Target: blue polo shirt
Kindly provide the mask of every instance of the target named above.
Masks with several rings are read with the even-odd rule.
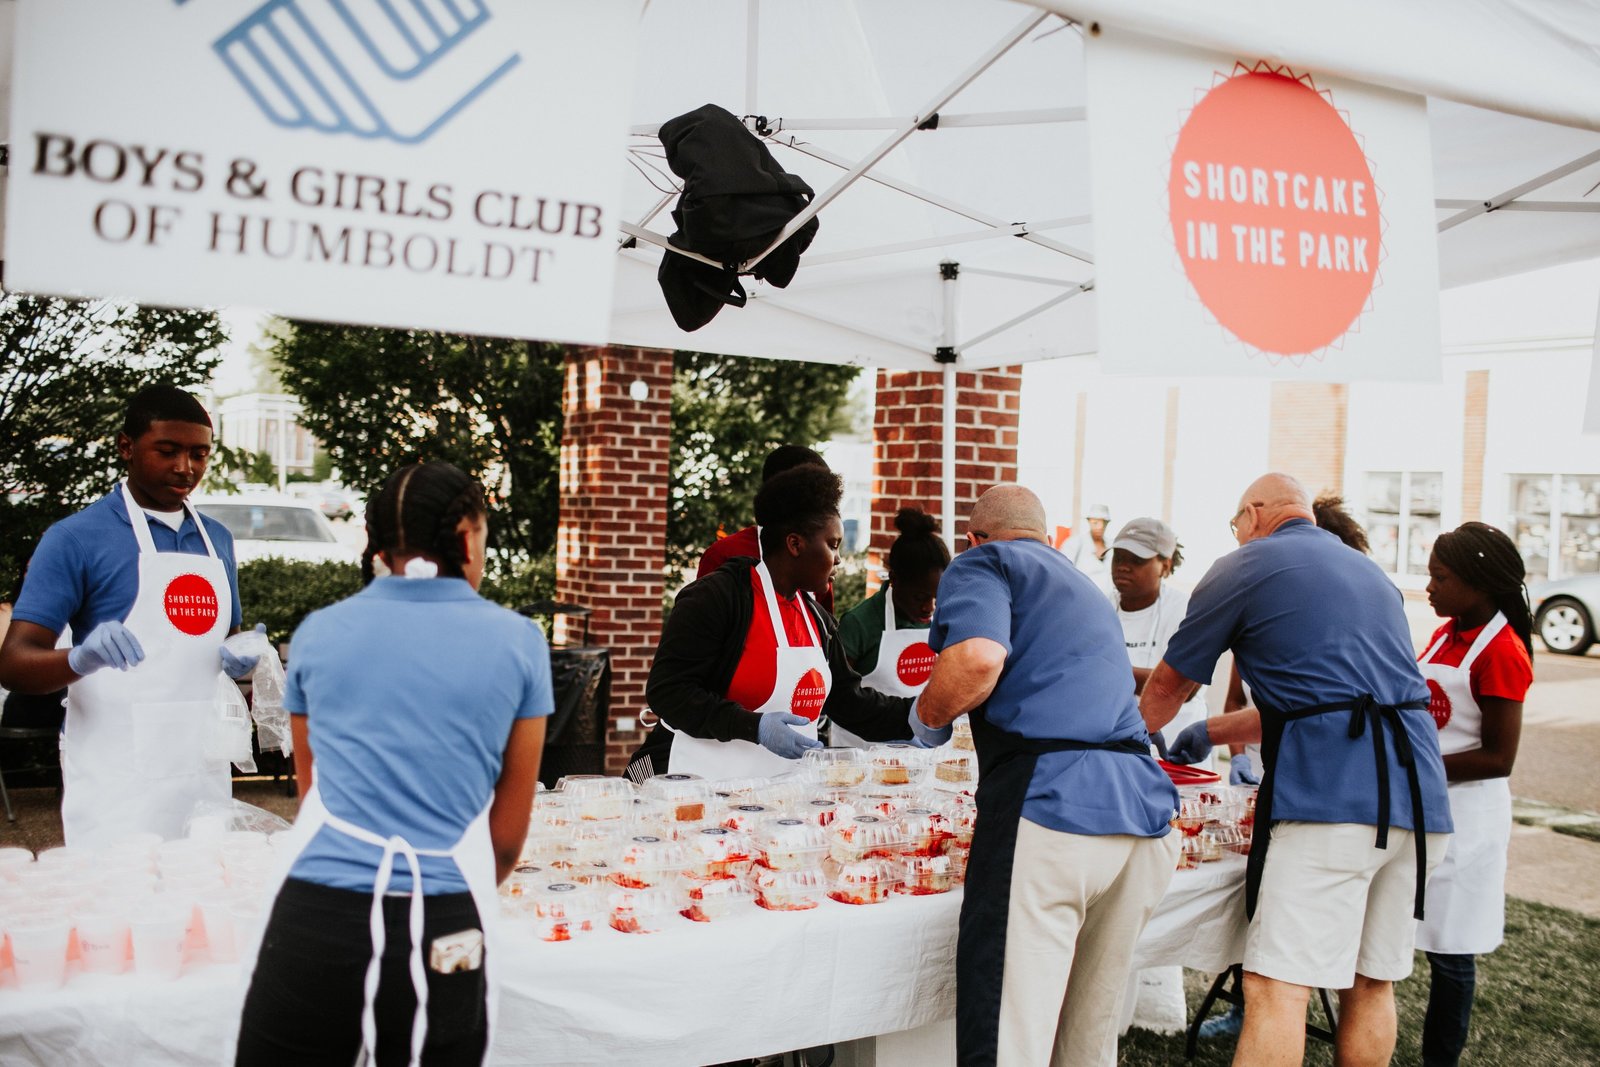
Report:
[[[70,624],[77,643],[104,620],[126,620],[138,592],[138,546],[119,487],[83,510],[52,525],[42,537],[29,564],[27,576],[12,613],[14,619],[35,623],[58,634]],[[206,554],[205,545],[187,510],[178,531],[141,513],[138,520],[148,524],[157,551]],[[227,576],[232,602],[231,628],[239,628],[241,618],[232,535],[218,521],[206,516],[200,516]]]
[[[1428,689],[1416,665],[1400,592],[1374,562],[1304,519],[1295,519],[1217,561],[1194,590],[1185,619],[1168,644],[1165,662],[1191,681],[1209,681],[1219,655],[1229,647],[1258,707],[1278,714],[1370,693],[1381,704],[1428,703]],[[1277,763],[1273,816],[1287,820],[1377,824],[1377,773],[1370,727],[1354,740],[1348,736],[1349,712],[1336,712],[1287,723]],[[1428,831],[1449,832],[1451,823],[1436,729],[1427,711],[1401,712],[1420,776]],[[1387,744],[1392,826],[1415,828],[1407,782],[1391,744]]]
[[[1034,740],[1077,740],[1097,743],[1132,738],[1149,742],[1134,696],[1132,676],[1120,624],[1103,591],[1062,554],[1035,540],[990,541],[960,553],[940,581],[928,642],[935,652],[977,636],[997,642],[1006,650],[1008,659],[988,700],[975,711],[997,728]],[[1075,834],[1159,837],[1168,833],[1178,794],[1154,760],[1110,751],[1051,752],[1038,757],[1024,802],[1022,817],[1047,828]]]
[[[318,790],[328,811],[383,837],[399,834],[416,848],[450,849],[493,796],[513,720],[550,715],[554,708],[548,648],[541,631],[531,621],[481,598],[464,579],[381,577],[354,596],[307,616],[293,636],[284,706],[293,714],[306,716]],[[382,850],[324,827],[292,866],[293,877],[337,888],[371,891]],[[425,894],[466,891],[467,884],[454,864],[443,857],[421,857]],[[402,860],[390,889],[408,890],[412,881]]]

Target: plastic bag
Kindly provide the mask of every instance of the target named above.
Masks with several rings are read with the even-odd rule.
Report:
[[[256,726],[257,743],[261,751],[279,751],[287,757],[292,755],[292,738],[288,714],[283,706],[286,684],[285,673],[277,652],[265,633],[249,630],[231,636],[225,640],[226,647],[237,656],[256,656],[257,662],[251,676],[252,686],[251,713]]]
[[[237,685],[224,673],[218,672],[214,705],[217,713],[210,722],[204,742],[204,754],[209,759],[230,761],[243,773],[255,773],[257,769],[253,758],[249,711],[245,701]]]
[[[217,837],[228,831],[245,830],[274,833],[290,830],[291,823],[262,808],[237,800],[231,799],[227,801],[201,800],[194,805],[185,821],[185,837]]]

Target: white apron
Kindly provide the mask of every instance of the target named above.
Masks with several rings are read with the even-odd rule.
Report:
[[[62,814],[66,843],[75,847],[100,848],[129,833],[151,831],[170,839],[183,835],[185,820],[199,800],[225,803],[231,799],[231,772],[227,759],[206,758],[205,750],[218,723],[219,648],[230,629],[233,608],[227,575],[197,512],[186,504],[208,554],[156,551],[145,514],[123,482],[120,489],[138,547],[138,590],[124,624],[138,638],[146,658],[125,672],[107,666],[69,685],[64,733],[61,742],[63,786]]]
[[[875,668],[861,680],[865,686],[892,696],[915,697],[925,688],[937,657],[926,641],[928,630],[924,628],[896,629],[892,592],[884,595],[885,623]],[[866,748],[870,744],[836,722],[831,727],[831,744],[840,747]]]
[[[1445,856],[1426,885],[1425,920],[1417,927],[1416,948],[1446,954],[1482,954],[1493,950],[1503,941],[1505,882],[1511,822],[1511,799],[1507,778],[1449,783],[1448,793],[1455,830]],[[1458,667],[1430,662],[1449,636],[1439,638],[1418,664],[1431,689],[1430,709],[1438,726],[1441,753],[1446,755],[1482,746],[1482,710],[1472,696],[1469,668],[1507,622],[1499,612],[1483,629]]]
[[[831,671],[802,594],[802,614],[812,645],[791,646],[775,598],[770,573],[763,561],[754,569],[777,643],[775,682],[771,696],[760,708],[750,709],[760,714],[779,711],[801,715],[811,720],[807,725],[786,727],[814,740],[818,733],[816,721],[831,689]],[[712,780],[734,777],[769,777],[796,771],[799,762],[780,757],[761,746],[744,740],[722,741],[693,737],[682,731],[673,731],[669,762],[672,773],[693,773]]]
[[[409,869],[412,887],[409,893],[409,970],[418,1005],[413,1018],[410,1067],[418,1066],[427,1032],[427,973],[423,940],[424,898],[418,856],[448,857],[462,873],[478,913],[485,944],[483,963],[486,988],[487,1037],[483,1062],[487,1062],[492,1048],[499,1003],[497,975],[499,946],[493,935],[499,909],[494,851],[488,821],[492,798],[449,850],[417,849],[400,836],[386,837],[329,813],[321,800],[313,770],[313,784],[302,803],[293,828],[298,847],[281,858],[268,897],[268,911],[291,867],[323,826],[384,850],[375,878],[370,917],[372,951],[365,978],[361,1024],[367,1063],[375,1053],[377,1038],[375,1006],[387,932],[382,912],[397,856]],[[252,978],[260,943],[242,964],[242,979],[247,990]]]

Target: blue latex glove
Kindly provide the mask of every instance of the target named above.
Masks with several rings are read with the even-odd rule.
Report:
[[[1252,770],[1248,754],[1237,754],[1230,759],[1229,785],[1260,785],[1260,779]]]
[[[120,670],[126,670],[142,661],[146,656],[136,636],[121,621],[106,621],[94,628],[82,642],[68,652],[68,666],[81,677],[106,667],[114,667]]]
[[[819,740],[801,735],[789,727],[807,725],[809,720],[794,714],[782,712],[768,712],[762,714],[758,724],[758,740],[762,747],[785,759],[799,759],[806,750],[824,747]]]
[[[953,730],[952,724],[936,729],[928,726],[921,721],[918,712],[918,701],[914,700],[908,715],[908,722],[911,728],[915,742],[926,748],[935,748],[948,742],[951,738]]]
[[[1160,729],[1150,734],[1151,743],[1155,746],[1161,759],[1169,759],[1169,755],[1168,746],[1165,739],[1164,734]]]
[[[1206,722],[1202,721],[1185,728],[1168,747],[1168,760],[1173,763],[1189,765],[1198,763],[1210,756],[1213,748]]]
[[[221,668],[231,679],[240,680],[252,673],[260,656],[240,656],[235,654],[224,645],[219,647]],[[266,633],[266,627],[264,623],[258,623],[255,628],[256,633]]]

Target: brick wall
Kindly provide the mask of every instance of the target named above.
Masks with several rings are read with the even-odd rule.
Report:
[[[940,517],[940,531],[954,534],[959,547],[966,518],[980,493],[993,485],[1016,481],[1021,382],[1020,366],[955,374],[956,401],[955,462],[955,518],[942,516],[943,422],[944,374],[940,371],[878,371],[874,431],[873,503],[869,545],[869,587],[876,588],[876,572],[897,534],[892,520],[902,506],[915,506]]]
[[[1348,385],[1321,383],[1275,382],[1271,392],[1268,462],[1270,470],[1291,474],[1299,479],[1313,496],[1325,493],[1341,493],[1346,453],[1348,418]]]
[[[607,729],[606,771],[621,774],[628,756],[643,738],[635,720],[644,706],[644,688],[661,626],[669,470],[670,394],[673,355],[667,351],[621,348],[572,348],[567,355],[563,398],[564,426],[561,446],[560,507],[557,548],[557,599],[590,606],[589,643],[610,649],[613,674]],[[629,390],[634,381],[644,381],[650,393],[645,401],[632,400]],[[626,730],[616,729],[617,719],[629,719]]]
[[[1489,393],[1489,370],[1475,370],[1466,373],[1463,430],[1462,521],[1482,521],[1484,469]]]

